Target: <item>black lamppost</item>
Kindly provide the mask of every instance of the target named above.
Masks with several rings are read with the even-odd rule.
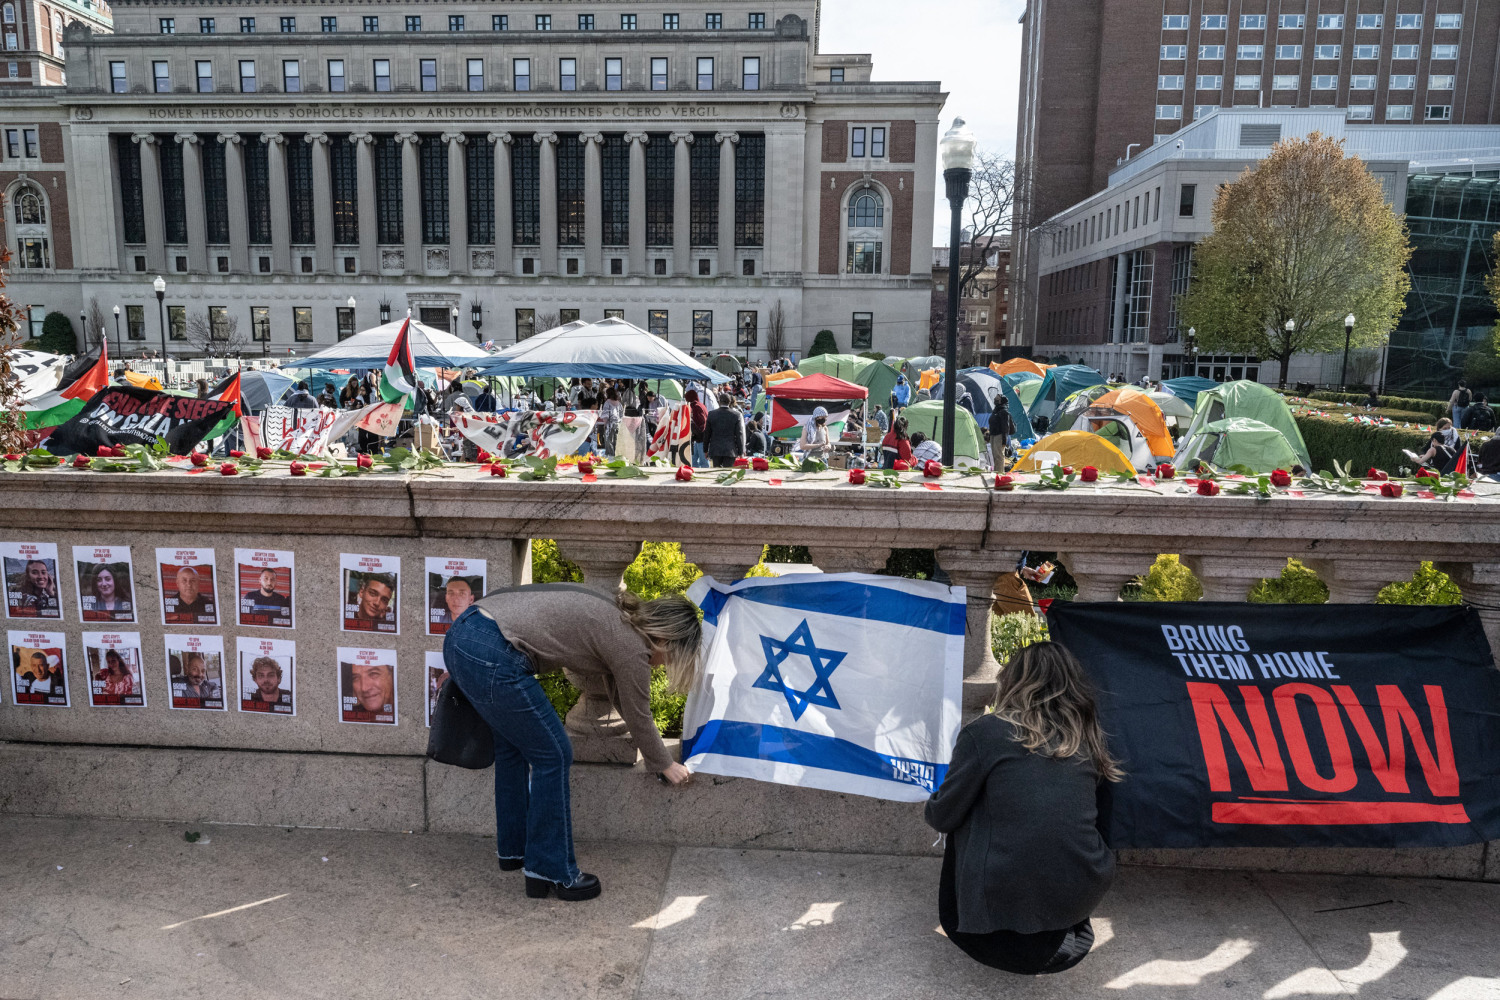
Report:
[[[87,321],[86,311],[80,310],[80,329],[83,339],[83,348],[85,353],[88,352],[90,339]],[[105,335],[105,331],[101,330],[100,332],[101,340]]]
[[[1188,333],[1188,344],[1189,364],[1191,367],[1190,374],[1197,377],[1197,359],[1198,347],[1196,341],[1196,327],[1190,327]]]
[[[962,208],[967,197],[977,141],[962,118],[955,118],[952,126],[943,137],[940,144],[947,198],[951,207],[951,221],[949,247],[949,274],[946,331],[942,444],[942,463],[946,466],[954,465],[957,386],[957,313],[959,306],[959,261],[961,250]]]
[[[163,277],[157,276],[153,282],[153,287],[159,308],[159,325],[161,337],[163,368],[163,376],[165,379],[165,362],[167,355],[167,346],[164,313],[164,299],[166,283]]]
[[[1352,312],[1346,316],[1344,321],[1346,333],[1344,353],[1341,368],[1341,376],[1340,383],[1341,391],[1347,392],[1347,365],[1353,329],[1356,323],[1356,316]]]
[[[482,308],[477,301],[471,304],[471,321],[476,339],[476,343],[481,343],[481,329],[483,320],[482,313]]]
[[[122,343],[120,335],[120,321],[121,309],[119,305],[113,307],[113,313],[116,331],[117,360],[124,361]]]

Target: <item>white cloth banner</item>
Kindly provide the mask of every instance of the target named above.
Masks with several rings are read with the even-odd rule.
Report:
[[[690,770],[911,802],[924,801],[943,781],[961,723],[962,674],[966,603],[964,588],[868,574],[804,574],[778,578],[749,578],[727,586],[705,576],[687,592],[704,611],[705,680],[688,696],[684,722],[683,760]]]
[[[340,417],[341,411],[325,407],[314,409],[296,409],[279,405],[266,408],[259,416],[248,416],[243,419],[252,448],[261,447],[287,451],[299,455],[318,455],[325,452],[330,441],[332,429]]]
[[[13,375],[20,380],[20,398],[24,401],[30,401],[57,388],[60,377],[68,361],[67,357],[45,352],[17,349],[10,350],[9,355]]]
[[[451,415],[455,426],[469,440],[477,446],[498,456],[507,456],[511,442],[524,435],[527,445],[526,453],[539,458],[572,455],[587,441],[597,422],[598,411],[571,411],[543,412],[523,410],[507,415],[454,410]]]

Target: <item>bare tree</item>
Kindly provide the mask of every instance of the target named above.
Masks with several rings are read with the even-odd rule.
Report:
[[[966,237],[959,259],[959,285],[961,297],[969,290],[981,272],[993,265],[998,251],[1010,249],[1014,222],[1015,168],[1013,161],[989,152],[980,152],[973,170],[963,226]]]
[[[766,334],[766,347],[770,357],[774,359],[782,356],[785,345],[785,317],[782,302],[778,299],[768,312]]]
[[[535,332],[539,333],[547,331],[555,328],[559,325],[557,313],[537,313],[535,316]]]
[[[84,331],[84,350],[88,350],[101,339],[108,341],[107,317],[105,311],[96,298],[91,297],[87,307],[87,316],[86,327]]]
[[[237,318],[225,314],[219,323],[214,324],[205,313],[191,315],[186,319],[185,332],[186,339],[196,350],[206,355],[230,355],[243,351],[248,345],[248,339],[240,332]]]
[[[929,321],[929,354],[943,356],[946,348],[946,335],[947,301],[946,290],[934,290],[932,297]],[[956,326],[959,346],[961,351],[966,337],[971,345],[973,338],[965,311],[960,305]]]

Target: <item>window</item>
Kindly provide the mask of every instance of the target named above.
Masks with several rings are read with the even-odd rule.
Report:
[[[145,309],[143,305],[126,305],[127,335],[129,340],[137,341],[145,339]]]
[[[1337,75],[1314,75],[1312,78],[1311,90],[1334,90],[1338,89],[1338,79]]]
[[[167,315],[168,339],[174,341],[187,341],[187,330],[186,307],[182,305],[168,305],[166,309]]]
[[[870,350],[872,346],[873,334],[873,313],[865,312],[857,312],[852,314],[851,325],[851,350]]]
[[[257,91],[256,80],[256,66],[254,60],[239,60],[240,92],[245,93],[253,93]]]
[[[866,154],[866,139],[867,131],[865,127],[855,127],[851,129],[850,158],[863,158]]]
[[[126,93],[128,89],[126,76],[125,61],[110,61],[111,93]]]
[[[152,63],[153,69],[154,91],[158,93],[171,93],[171,86],[169,68],[169,63],[164,60],[157,60]]]
[[[1415,60],[1419,58],[1421,48],[1417,45],[1394,45],[1392,52],[1392,58],[1395,60]]]
[[[714,57],[698,57],[696,61],[697,70],[696,81],[698,90],[714,90]]]
[[[1158,105],[1156,109],[1156,120],[1181,120],[1182,116],[1182,107],[1178,105]]]
[[[14,5],[10,3],[6,3],[3,7],[3,17],[0,18],[4,23],[11,24],[15,23],[16,19]]]
[[[1341,45],[1315,45],[1314,58],[1320,60],[1336,60],[1341,58]]]
[[[44,205],[41,195],[35,189],[28,186],[22,186],[15,198],[15,215],[17,225],[44,225],[46,220]]]
[[[1190,218],[1194,216],[1195,208],[1196,184],[1183,184],[1180,189],[1179,218]]]
[[[651,61],[651,91],[663,91],[667,90],[668,68],[668,62],[667,58],[653,57]]]
[[[1351,121],[1369,121],[1373,120],[1373,113],[1374,109],[1372,105],[1349,105],[1348,110],[1347,119]]]
[[[1443,30],[1449,30],[1460,29],[1462,26],[1463,15],[1460,13],[1450,13],[1446,14],[1437,14],[1435,24],[1436,29]]]
[[[434,92],[438,90],[437,71],[437,63],[435,59],[419,59],[420,90],[424,92]]]
[[[159,33],[164,34],[175,34],[175,18],[159,18]]]
[[[528,339],[536,333],[535,309],[516,309],[515,313],[516,319],[516,331],[517,341]]]
[[[240,32],[246,34],[251,34],[255,33],[255,17],[241,17],[239,20]]]
[[[1360,29],[1379,29],[1383,27],[1383,15],[1377,13],[1373,14],[1360,14],[1357,16],[1356,27]]]
[[[313,342],[312,308],[308,307],[293,307],[294,339],[298,342]]]
[[[1201,28],[1204,30],[1223,30],[1228,28],[1228,16],[1221,14],[1206,14],[1201,16]]]
[[[1451,91],[1455,89],[1455,75],[1429,75],[1428,91]]]
[[[451,32],[461,32],[465,30],[465,15],[449,15],[448,22],[448,30]]]
[[[1162,45],[1160,51],[1160,58],[1165,61],[1173,61],[1186,59],[1187,53],[1187,46],[1183,45]]]
[[[1432,50],[1432,59],[1438,61],[1457,60],[1459,53],[1459,45],[1433,45]]]
[[[1194,120],[1200,119],[1213,112],[1219,110],[1219,105],[1195,105],[1194,112]]]
[[[705,14],[705,30],[722,30],[722,14],[716,13]]]
[[[632,31],[637,30],[637,15],[633,14],[622,14],[620,17],[620,29],[624,31]]]
[[[1299,44],[1291,44],[1289,45],[1280,45],[1276,46],[1276,58],[1280,60],[1300,60],[1302,57],[1302,46]]]
[[[713,343],[713,314],[711,310],[694,310],[692,314],[692,347],[711,347]]]
[[[512,147],[512,170],[511,199],[513,207],[512,222],[512,241],[517,246],[534,246],[540,243],[540,174],[538,145],[534,142],[515,142]]]
[[[261,307],[251,307],[251,336],[253,342],[270,342],[270,307],[259,306]]]
[[[449,188],[450,180],[448,169],[447,145],[437,134],[422,135],[418,148],[418,159],[421,218],[421,236],[423,244],[443,244],[449,241]]]
[[[1377,87],[1377,77],[1374,75],[1353,75],[1350,80],[1350,90],[1375,90]]]
[[[215,34],[215,18],[209,17],[204,17],[199,19],[200,25],[200,34]]]
[[[873,127],[870,133],[870,156],[876,158],[881,158],[885,157],[886,129],[883,127]]]
[[[1386,121],[1412,121],[1412,105],[1388,105],[1386,112]]]
[[[1390,90],[1397,91],[1414,90],[1416,86],[1416,75],[1392,75],[1390,78]]]
[[[472,92],[484,91],[484,64],[483,59],[466,59],[466,65],[467,89]]]
[[[648,332],[664,340],[668,338],[668,310],[649,310],[648,315]]]
[[[1201,90],[1218,90],[1222,89],[1223,81],[1222,75],[1202,74],[1197,77],[1196,84],[1196,89]]]
[[[280,18],[280,31],[283,33],[295,33],[296,29],[296,20],[294,16],[285,16]]]
[[[734,242],[737,247],[764,246],[765,136],[761,134],[747,134],[742,136],[735,162],[735,195]],[[752,259],[750,269],[742,272],[749,275],[754,275]]]
[[[550,31],[552,26],[551,23],[551,15],[536,15],[535,20],[535,30],[540,31]]]
[[[195,62],[196,78],[196,88],[198,93],[211,93],[213,89],[213,79],[212,62],[208,60],[199,60]]]
[[[845,82],[844,69],[840,67],[836,68],[830,68],[829,73],[829,83],[841,83]]]
[[[573,58],[564,58],[559,60],[559,89],[563,91],[577,91],[577,61]]]
[[[465,147],[467,194],[467,228],[468,242],[472,245],[493,245],[495,241],[495,194],[494,147],[489,141],[469,141]],[[465,184],[465,178],[451,178],[452,184]]]
[[[1295,91],[1299,90],[1300,84],[1300,78],[1295,75],[1277,75],[1273,77],[1273,90],[1282,91]]]
[[[622,87],[622,58],[605,58],[605,82],[607,91],[619,91]]]
[[[334,33],[338,31],[337,16],[322,16],[320,19],[320,28],[323,33]]]
[[[1221,45],[1200,45],[1198,52],[1198,56],[1200,60],[1220,60],[1224,58],[1225,50],[1225,46]]]
[[[1239,45],[1237,53],[1238,59],[1259,61],[1264,58],[1264,45]]]
[[[327,61],[328,83],[328,91],[337,93],[346,91],[346,82],[344,61],[340,59]]]
[[[1395,27],[1398,29],[1420,29],[1422,26],[1422,14],[1418,13],[1410,13],[1406,14],[1397,14]]]
[[[674,219],[675,155],[672,143],[666,133],[651,134],[645,151],[646,157],[645,183],[646,191],[646,238],[648,246],[666,246],[673,242]],[[665,274],[663,261],[660,273]]]
[[[362,17],[362,30],[366,32],[379,32],[379,22],[378,15],[367,15]]]
[[[345,306],[336,308],[337,324],[337,337],[340,342],[354,335],[355,331],[355,310]]]
[[[1355,45],[1353,51],[1353,58],[1357,60],[1378,60],[1380,57],[1380,47],[1377,45]]]
[[[289,93],[297,93],[301,91],[300,82],[300,64],[298,60],[283,60],[283,74],[284,92]]]
[[[359,184],[356,148],[349,142],[332,141],[329,146],[330,191],[332,204],[333,238],[335,245],[347,246],[359,243]],[[227,235],[227,214],[224,228]]]
[[[1305,25],[1306,16],[1301,14],[1284,14],[1278,16],[1278,27],[1282,29],[1303,29]]]
[[[720,160],[718,143],[714,142],[712,133],[695,135],[695,140],[689,147],[689,223],[690,247],[712,247],[717,246],[720,220],[718,214],[719,176]],[[726,225],[733,220],[725,219]]]
[[[374,91],[379,92],[389,92],[391,88],[391,78],[390,61],[386,59],[378,59],[373,61]]]
[[[1162,91],[1180,91],[1184,89],[1185,79],[1184,75],[1160,75],[1158,79],[1158,89]]]
[[[859,194],[850,200],[848,211],[848,224],[850,228],[879,228],[883,226],[883,200],[879,194],[872,191],[866,191]]]
[[[405,30],[408,32],[421,32],[421,15],[407,15],[405,18]]]
[[[747,26],[749,30],[765,30],[765,13],[752,13],[748,15],[748,22]]]
[[[518,91],[529,91],[531,78],[530,69],[530,60],[523,58],[513,59],[513,90]]]
[[[1188,26],[1188,15],[1164,15],[1162,21],[1162,26],[1163,30],[1186,30]]]
[[[742,89],[748,91],[755,91],[760,89],[760,57],[743,57],[742,62]]]
[[[1428,105],[1425,110],[1425,120],[1430,121],[1451,121],[1452,109],[1451,105]]]
[[[1261,78],[1257,75],[1237,75],[1234,80],[1234,89],[1237,91],[1256,91],[1260,90],[1261,82]]]
[[[1266,27],[1267,19],[1266,15],[1241,15],[1240,20],[1240,28],[1243,30],[1260,30]]]
[[[1318,17],[1318,28],[1321,30],[1342,30],[1344,26],[1344,15],[1340,14],[1320,14]]]

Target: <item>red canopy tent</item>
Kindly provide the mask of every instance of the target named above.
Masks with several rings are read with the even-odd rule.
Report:
[[[868,391],[865,387],[820,373],[775,383],[767,387],[766,394],[770,399],[771,419],[770,434],[782,438],[800,437],[802,425],[810,420],[815,407],[822,406],[827,410],[830,432],[836,439],[853,406],[868,398]]]

